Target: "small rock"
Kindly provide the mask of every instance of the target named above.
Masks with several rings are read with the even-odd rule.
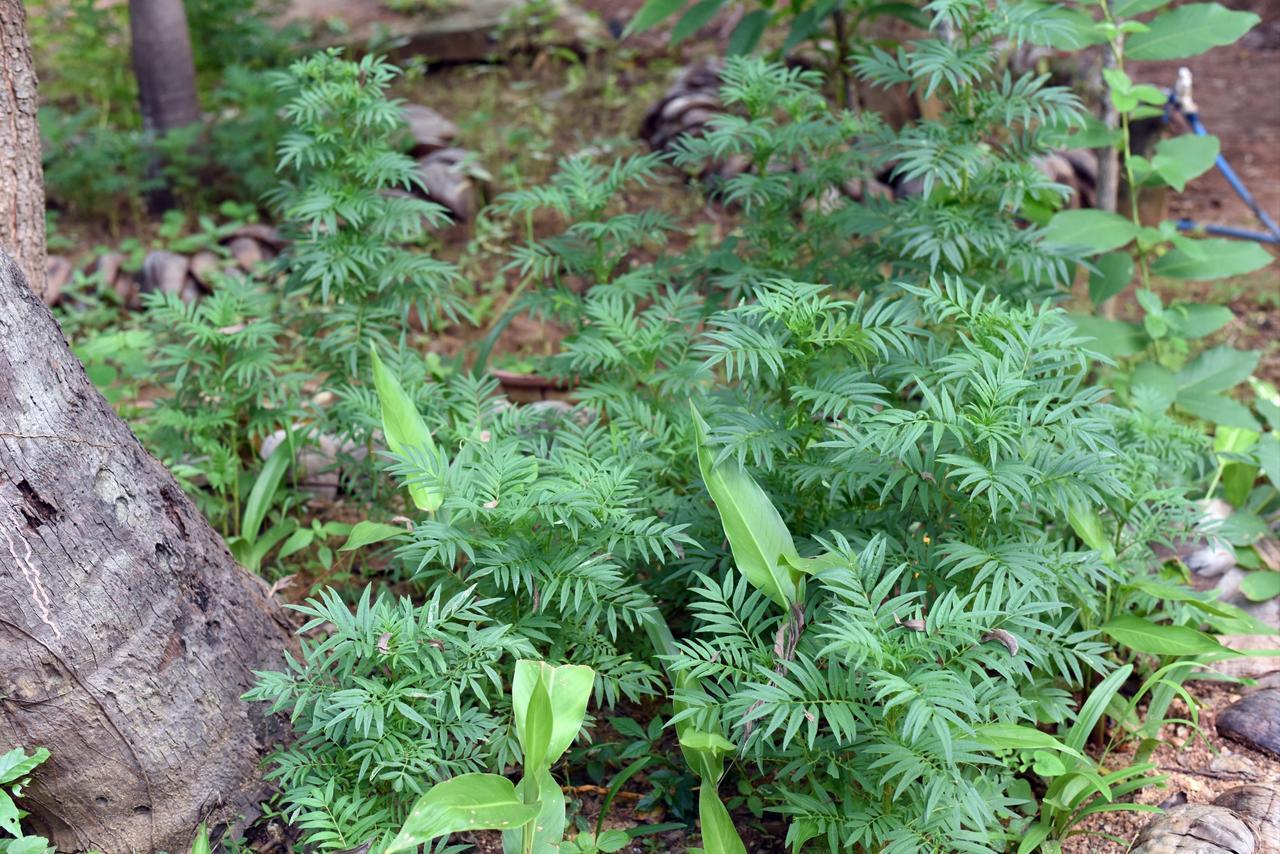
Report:
[[[1235,702],[1217,715],[1216,722],[1218,733],[1222,736],[1276,756],[1280,756],[1280,689],[1272,689],[1258,691]]]
[[[180,295],[186,280],[190,262],[186,256],[163,250],[150,251],[144,259],[139,287],[143,294],[157,291],[167,294]]]
[[[237,265],[246,273],[251,273],[262,263],[267,259],[263,244],[253,238],[245,236],[239,236],[233,238],[228,244],[228,248]]]
[[[228,243],[238,237],[248,237],[253,239],[275,251],[282,249],[287,243],[275,227],[260,223],[250,223],[239,227],[224,238],[222,242]]]
[[[97,257],[88,268],[88,273],[97,278],[100,287],[113,287],[125,260],[123,253],[111,251]]]
[[[1210,667],[1205,667],[1192,674],[1189,678],[1196,679],[1211,674],[1224,674],[1232,677],[1250,679],[1261,679],[1271,674],[1280,674],[1280,655],[1251,655],[1246,654],[1216,662]],[[1280,652],[1280,636],[1272,635],[1234,635],[1219,637],[1219,641],[1228,648],[1239,651],[1256,650],[1262,652],[1275,651]]]
[[[192,304],[204,294],[198,281],[192,276],[188,275],[186,280],[180,293],[180,298],[187,304]]]
[[[1243,819],[1228,809],[1204,804],[1184,804],[1172,808],[1152,819],[1137,836],[1129,854],[1259,854],[1255,836]]]
[[[46,305],[53,306],[59,301],[63,289],[72,276],[73,266],[68,258],[60,255],[47,255],[47,262],[45,287],[42,295]]]
[[[197,281],[201,285],[210,290],[213,288],[212,275],[218,272],[221,268],[222,260],[218,254],[209,250],[200,250],[191,257],[190,264],[190,273]]]
[[[368,448],[349,441],[345,442],[327,433],[311,437],[308,444],[299,448],[295,462],[299,485],[316,498],[330,501],[335,499],[340,481],[339,467],[344,458],[358,462],[368,455]],[[278,430],[263,439],[259,452],[260,457],[265,460],[285,441],[285,430]],[[302,425],[295,425],[295,431],[303,430]]]
[[[141,307],[140,298],[140,288],[136,277],[124,271],[119,271],[112,284],[112,289],[120,299],[122,305],[130,309],[137,309]]]
[[[455,148],[446,148],[419,159],[418,171],[429,198],[447,208],[458,222],[468,222],[474,215],[477,203],[474,183],[461,166],[469,152]]]
[[[447,147],[459,133],[456,125],[437,111],[425,106],[414,104],[406,104],[401,107],[401,112],[409,128],[409,133],[413,143],[410,153],[415,156],[423,156]]]
[[[1257,779],[1258,771],[1253,762],[1247,758],[1237,754],[1225,752],[1214,757],[1209,763],[1208,770],[1218,774],[1238,777],[1243,780],[1252,780]]]
[[[1248,573],[1238,567],[1233,567],[1222,574],[1214,588],[1218,599],[1234,606],[1265,625],[1280,631],[1280,597],[1260,602],[1253,602],[1240,591],[1241,583]]]
[[[1179,556],[1184,565],[1194,574],[1206,578],[1212,578],[1220,576],[1236,565],[1236,555],[1232,546],[1223,542],[1202,543],[1193,550]]]

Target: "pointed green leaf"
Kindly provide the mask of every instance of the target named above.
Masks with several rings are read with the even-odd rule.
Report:
[[[579,665],[563,665],[555,667],[540,661],[522,660],[517,662],[512,687],[512,699],[518,733],[523,729],[526,709],[534,692],[536,684],[541,683],[547,695],[551,711],[551,726],[546,753],[546,765],[554,764],[573,742],[581,729],[594,683],[595,673],[590,667]]]
[[[1088,286],[1090,299],[1095,307],[1122,292],[1132,280],[1134,269],[1133,258],[1126,252],[1114,252],[1097,257],[1093,262],[1097,268],[1096,272],[1091,272]]]
[[[375,348],[371,348],[375,388],[381,405],[383,431],[389,448],[394,454],[405,455],[418,450],[432,457],[436,452],[434,439],[412,400],[405,392],[392,372],[384,366]],[[442,505],[444,497],[439,487],[429,487],[419,484],[410,484],[408,488],[411,498],[420,509],[433,512]]]
[[[768,12],[762,9],[756,9],[743,17],[738,23],[730,35],[727,46],[727,52],[729,56],[743,55],[751,52],[755,49],[769,22],[770,16]]]
[[[1140,617],[1125,615],[1113,619],[1102,627],[1102,632],[1115,641],[1139,653],[1166,656],[1192,656],[1210,653],[1221,653],[1226,649],[1213,637],[1189,627],[1159,624]]]
[[[974,732],[976,740],[991,749],[1041,750],[1062,752],[1079,757],[1083,756],[1079,751],[1063,743],[1052,735],[1029,726],[1007,723],[993,723],[975,727]]]
[[[503,854],[555,854],[561,850],[566,823],[566,800],[562,790],[548,770],[544,768],[535,775],[528,775],[521,781],[520,791],[526,801],[536,799],[539,809],[535,820],[521,828],[503,832]],[[525,787],[535,787],[536,791],[530,793],[525,791]]]
[[[1250,573],[1241,581],[1240,590],[1252,601],[1257,602],[1271,599],[1280,596],[1280,572],[1265,570]]]
[[[1115,213],[1091,209],[1075,209],[1061,211],[1055,215],[1043,232],[1043,238],[1047,242],[1065,246],[1083,247],[1093,253],[1101,253],[1117,249],[1133,240],[1138,235],[1138,227],[1130,220]]]
[[[1187,134],[1160,141],[1157,145],[1155,155],[1151,161],[1151,168],[1169,185],[1181,193],[1189,181],[1212,169],[1220,150],[1219,140],[1216,136]]]
[[[720,798],[716,786],[710,781],[703,778],[699,793],[699,818],[704,854],[746,854],[746,849],[730,815]]]
[[[38,748],[29,756],[25,754],[24,748],[15,748],[0,756],[0,784],[9,783],[19,780],[31,773],[38,766],[49,758],[50,753],[45,747]]]
[[[624,35],[641,32],[652,28],[684,7],[688,0],[647,0],[628,24]]]
[[[1195,240],[1195,253],[1189,252],[1181,248],[1174,248],[1156,260],[1151,267],[1151,272],[1156,275],[1187,280],[1211,280],[1246,274],[1267,266],[1274,260],[1268,252],[1256,243],[1215,238]]]
[[[498,830],[521,827],[538,815],[539,807],[521,802],[512,783],[504,777],[495,774],[473,773],[458,776],[434,786],[417,800],[399,833],[387,849],[387,854],[414,849],[439,837],[468,830],[494,829]]]
[[[1233,43],[1261,20],[1256,14],[1230,10],[1217,3],[1199,3],[1186,5],[1160,14],[1149,23],[1145,32],[1134,33],[1125,44],[1126,59],[1139,60],[1159,60],[1184,58],[1198,55],[1214,47]]]
[[[697,458],[702,477],[720,516],[738,570],[756,587],[785,609],[796,601],[800,572],[793,567],[799,557],[789,530],[765,492],[737,462],[731,459],[718,464],[713,464],[713,453],[707,445],[708,426],[691,402]]]
[[[346,542],[338,551],[351,551],[396,537],[407,535],[408,531],[402,527],[394,525],[363,520],[354,525]]]

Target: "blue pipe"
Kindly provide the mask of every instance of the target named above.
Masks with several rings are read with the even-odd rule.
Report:
[[[1270,233],[1270,239],[1265,242],[1280,243],[1280,227],[1260,206],[1228,163],[1222,154],[1217,154],[1216,165],[1237,194],[1249,207]],[[1195,135],[1209,135],[1196,112],[1183,112]],[[1204,229],[1212,234],[1211,226]],[[1245,239],[1259,239],[1251,236]],[[1243,235],[1226,235],[1230,236],[1245,236]]]
[[[1210,224],[1200,224],[1188,219],[1179,219],[1176,224],[1179,231],[1196,232],[1202,232],[1207,234],[1255,241],[1269,244],[1280,245],[1280,237],[1270,234],[1233,227]]]

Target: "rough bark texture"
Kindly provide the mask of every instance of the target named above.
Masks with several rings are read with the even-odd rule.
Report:
[[[160,135],[168,131],[195,123],[200,117],[193,57],[185,10],[182,0],[130,0],[129,4],[133,67],[139,87],[140,106],[145,129]]]
[[[36,79],[25,29],[25,15],[22,0],[0,0],[0,244],[14,254],[32,287],[43,292],[46,274],[45,222],[40,139],[37,121],[37,96]]]
[[[161,464],[149,455],[88,380],[46,307],[28,288],[15,264],[0,249],[0,748],[48,746],[53,757],[39,768],[24,800],[36,829],[48,835],[60,851],[186,851],[199,820],[215,826],[255,812],[264,791],[258,761],[282,724],[238,698],[253,683],[252,669],[278,669],[290,633],[260,580],[241,569]]]

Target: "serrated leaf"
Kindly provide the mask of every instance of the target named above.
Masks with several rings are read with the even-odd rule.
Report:
[[[1101,627],[1101,631],[1118,643],[1136,652],[1154,655],[1180,657],[1222,652],[1226,649],[1214,637],[1189,627],[1159,624],[1137,616],[1125,615],[1113,619]]]
[[[1063,210],[1056,214],[1043,231],[1044,241],[1064,246],[1082,247],[1093,253],[1107,252],[1125,245],[1137,236],[1138,228],[1132,221],[1115,213],[1090,209]]]
[[[1151,265],[1151,272],[1156,275],[1185,280],[1213,280],[1250,273],[1268,266],[1273,260],[1272,256],[1256,243],[1213,238],[1195,240],[1195,254],[1176,247],[1159,258]]]
[[[1157,60],[1176,59],[1196,56],[1214,47],[1231,44],[1241,37],[1261,20],[1256,14],[1231,10],[1217,3],[1199,3],[1184,6],[1162,13],[1149,22],[1147,31],[1133,34],[1127,41],[1125,47],[1126,58],[1136,60]]]
[[[386,850],[388,854],[412,849],[445,835],[470,830],[490,829],[500,830],[520,827],[538,816],[538,807],[521,802],[512,783],[504,777],[494,774],[472,773],[458,776],[434,786],[418,799],[411,810],[401,830]]]
[[[1235,317],[1231,309],[1225,306],[1188,303],[1178,303],[1169,307],[1166,313],[1174,328],[1175,333],[1180,337],[1193,340],[1208,336],[1227,325]]]

